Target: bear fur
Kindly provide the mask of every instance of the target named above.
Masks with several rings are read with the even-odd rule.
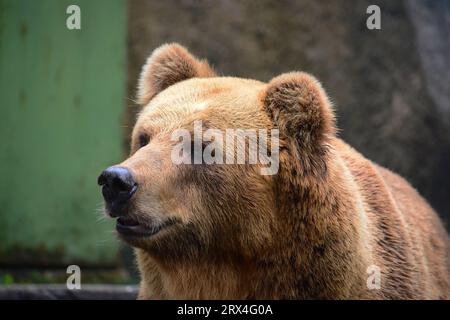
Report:
[[[253,80],[218,76],[206,61],[199,60],[178,44],[167,44],[155,50],[143,68],[139,85],[138,98],[143,107],[133,131],[130,157],[119,165],[130,170],[139,186],[127,213],[143,223],[164,225],[165,220],[176,221],[152,236],[140,238],[122,237],[135,248],[141,279],[139,299],[449,299],[449,238],[436,213],[408,182],[392,172],[370,161],[337,137],[333,108],[320,83],[312,76],[303,72],[292,72],[275,77],[268,84]],[[178,128],[192,129],[192,122],[201,119],[206,127],[219,129],[238,128],[279,129],[279,172],[272,176],[262,176],[254,165],[174,165],[171,160],[171,132]],[[368,284],[373,266],[380,271],[380,288],[371,288]]]

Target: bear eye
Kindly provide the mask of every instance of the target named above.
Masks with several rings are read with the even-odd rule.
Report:
[[[148,135],[146,134],[140,134],[139,137],[139,148],[141,148],[148,144],[150,139]]]

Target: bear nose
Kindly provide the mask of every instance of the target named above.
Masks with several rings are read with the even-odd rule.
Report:
[[[108,208],[111,212],[111,215],[116,216],[120,215],[128,201],[137,190],[137,183],[135,182],[131,173],[128,169],[122,167],[112,166],[103,171],[98,178],[98,183],[102,188],[102,193]]]

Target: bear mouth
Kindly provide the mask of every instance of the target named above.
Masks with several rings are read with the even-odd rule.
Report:
[[[142,237],[149,237],[155,235],[164,229],[174,224],[179,220],[170,218],[165,221],[161,223],[157,223],[153,221],[148,224],[144,224],[135,219],[128,217],[119,217],[116,222],[116,230],[122,235],[128,237],[135,237],[133,238]]]

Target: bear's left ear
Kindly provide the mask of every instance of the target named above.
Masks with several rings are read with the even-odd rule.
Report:
[[[302,72],[294,72],[280,75],[270,81],[264,95],[264,106],[267,112],[279,129],[280,135],[295,141],[298,147],[310,149],[323,146],[327,141],[329,137],[335,134],[334,115],[331,104],[327,96],[318,80],[309,74]]]
[[[139,82],[137,98],[140,105],[145,105],[157,94],[175,83],[188,79],[196,77],[212,77],[216,74],[209,65],[207,61],[198,59],[187,51],[184,47],[175,43],[170,44],[166,44],[154,50],[143,67]]]

